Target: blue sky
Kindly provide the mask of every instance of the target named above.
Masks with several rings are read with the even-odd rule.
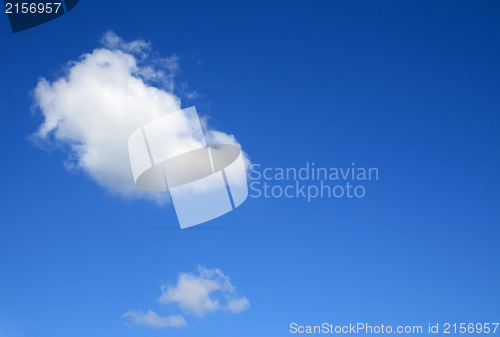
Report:
[[[499,179],[500,129],[499,4],[493,1],[312,1],[255,1],[251,2],[167,1],[83,1],[72,11],[58,19],[27,31],[12,34],[6,16],[0,19],[2,72],[0,93],[2,173],[0,244],[0,337],[57,336],[288,336],[291,322],[303,324],[330,323],[413,324],[498,321],[500,310]],[[367,183],[367,195],[360,199],[278,199],[250,198],[232,213],[192,229],[180,231],[172,204],[161,208],[149,200],[126,200],[105,191],[80,170],[67,170],[64,165],[69,153],[63,148],[42,149],[29,139],[43,121],[32,94],[41,76],[51,81],[61,77],[67,63],[99,47],[99,40],[110,30],[126,41],[150,40],[154,56],[163,57],[177,55],[179,69],[174,81],[183,108],[195,105],[215,129],[234,134],[251,161],[266,167],[303,167],[308,161],[324,167],[378,167],[380,180]],[[199,266],[221,269],[251,306],[239,314],[220,311],[200,317],[172,305],[160,305],[161,285],[176,283],[179,273],[195,273]],[[158,329],[133,325],[121,316],[130,310],[153,311],[163,316],[182,314],[188,323],[186,327]]]

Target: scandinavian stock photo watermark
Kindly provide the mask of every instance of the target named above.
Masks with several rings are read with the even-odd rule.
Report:
[[[348,167],[330,167],[320,166],[312,162],[306,162],[302,167],[265,167],[260,164],[252,164],[250,168],[249,177],[249,197],[254,198],[271,198],[306,199],[309,203],[314,199],[323,198],[342,199],[340,198],[357,199],[364,198],[367,194],[367,183],[379,180],[379,169],[375,167],[358,167],[354,162]]]

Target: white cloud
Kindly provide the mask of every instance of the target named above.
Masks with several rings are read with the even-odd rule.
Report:
[[[234,313],[241,312],[249,307],[249,301],[244,297],[236,297],[236,289],[231,283],[228,277],[220,269],[207,269],[199,266],[197,274],[189,273],[180,273],[176,285],[166,285],[162,286],[162,294],[159,300],[161,304],[176,303],[186,312],[201,316],[207,313],[213,312],[224,309]]]
[[[209,269],[202,267],[198,267],[197,273],[180,273],[176,285],[165,285],[161,287],[162,293],[159,301],[161,305],[176,304],[187,314],[192,314],[200,316],[222,310],[228,312],[236,314],[241,312],[249,308],[250,304],[246,297],[238,295],[237,291],[230,281],[229,277],[220,270],[215,268]],[[173,316],[161,317],[153,311],[149,310],[147,312],[137,311],[130,311],[121,315],[135,325],[141,325],[159,328],[176,327],[180,327],[187,324],[183,316],[177,315]]]
[[[234,313],[239,313],[247,309],[248,309],[249,305],[250,305],[248,299],[244,297],[243,298],[233,299],[229,300],[228,304],[227,305],[228,310]]]
[[[147,41],[143,40],[136,40],[129,42],[124,41],[124,40],[113,32],[111,31],[106,32],[100,42],[107,48],[113,50],[121,50],[125,52],[131,53],[138,54],[144,53],[143,56],[148,56],[145,54],[151,50],[151,43]]]
[[[185,319],[181,316],[172,316],[162,317],[158,316],[154,311],[149,310],[145,313],[140,311],[130,311],[124,314],[123,313],[123,317],[129,320],[132,324],[136,325],[140,325],[152,327],[156,328],[177,327],[181,327],[186,325]]]
[[[67,167],[82,170],[94,181],[111,193],[127,197],[146,197],[161,203],[168,201],[166,193],[143,192],[135,187],[129,163],[127,141],[130,134],[139,127],[148,122],[165,114],[181,109],[181,101],[173,92],[174,84],[173,80],[178,68],[178,61],[176,55],[166,58],[158,58],[151,50],[151,44],[143,40],[127,42],[112,32],[107,32],[101,41],[103,46],[83,55],[80,59],[69,63],[65,75],[53,81],[40,79],[34,91],[36,104],[45,119],[32,138],[44,143],[55,144],[68,150]],[[220,133],[214,138],[227,140],[237,145],[236,140],[230,135]],[[182,127],[190,121],[178,121]],[[210,135],[215,131],[207,129],[207,134]]]

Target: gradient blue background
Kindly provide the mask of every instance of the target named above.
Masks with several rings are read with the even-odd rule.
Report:
[[[499,175],[500,125],[500,4],[492,1],[84,1],[63,17],[28,31],[12,34],[5,14],[0,19],[1,56],[0,125],[1,176],[0,275],[0,333],[1,337],[218,336],[289,336],[289,323],[322,323],[419,324],[453,322],[499,322],[500,313]],[[204,95],[192,101],[183,97],[183,107],[196,105],[200,113],[209,115],[215,128],[234,134],[255,163],[273,167],[303,166],[308,160],[319,166],[348,167],[352,164],[380,169],[380,180],[367,185],[367,196],[360,200],[249,199],[234,212],[191,230],[178,230],[174,207],[160,209],[149,202],[129,202],[108,195],[81,173],[67,172],[62,163],[67,154],[57,151],[43,151],[27,139],[42,121],[33,106],[32,90],[41,76],[51,79],[61,73],[61,66],[98,46],[97,40],[109,29],[126,39],[148,38],[159,55],[179,54],[181,71],[176,81]],[[218,313],[201,318],[188,316],[188,328],[160,330],[126,326],[120,315],[129,310],[153,310],[162,315],[174,313],[157,305],[161,284],[175,280],[179,271],[193,272],[198,264],[222,269],[251,304],[250,310],[237,315]]]

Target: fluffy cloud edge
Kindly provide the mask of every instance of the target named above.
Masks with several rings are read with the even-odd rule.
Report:
[[[181,315],[177,315],[162,317],[157,314],[151,310],[146,311],[148,312],[136,311],[129,311],[122,315],[122,317],[130,322],[131,324],[156,328],[183,327],[187,325],[186,321]]]

